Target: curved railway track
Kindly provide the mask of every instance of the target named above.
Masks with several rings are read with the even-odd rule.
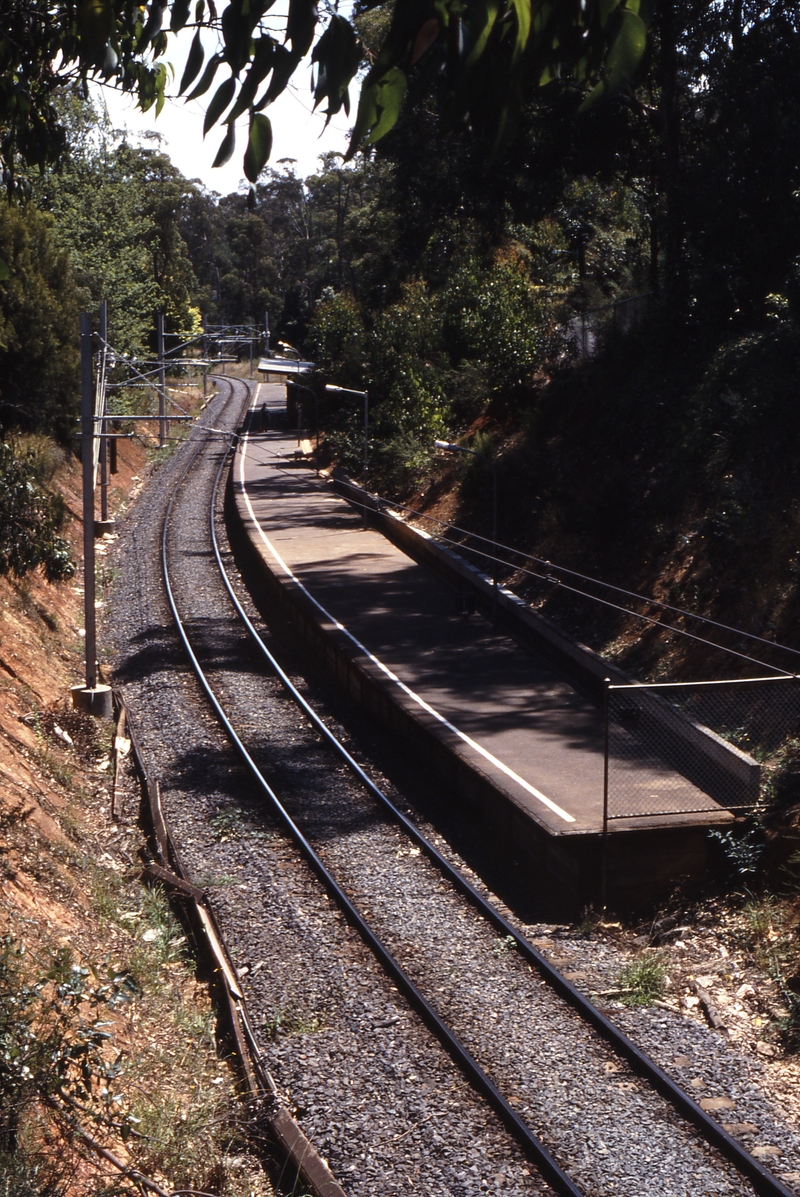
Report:
[[[231,570],[229,549],[220,542],[219,492],[228,451],[212,447],[213,469],[192,469],[208,458],[211,441],[199,439],[170,483],[160,534],[161,561],[169,606],[182,643],[206,697],[259,792],[328,895],[336,903],[396,986],[555,1192],[577,1195],[656,1192],[689,1194],[757,1193],[790,1196],[789,1191],[572,986],[414,825],[359,764],[270,651],[268,636]],[[271,729],[280,686],[296,705],[297,750],[276,749]],[[248,399],[244,382],[221,378],[222,394],[213,423],[233,425]],[[535,1176],[516,1162],[502,1184],[513,1192],[543,1191]],[[418,1191],[486,1192],[486,1178],[467,1176],[447,1189],[419,1185]],[[210,821],[233,826],[235,805],[228,795]],[[248,929],[241,914],[232,920],[245,955]],[[247,855],[248,833],[236,837],[240,855]],[[403,1023],[405,1015],[393,1014],[388,1024]],[[411,1129],[418,1138],[425,1113]],[[340,1137],[340,1150],[347,1155],[347,1136]],[[358,1188],[358,1164],[350,1174]]]

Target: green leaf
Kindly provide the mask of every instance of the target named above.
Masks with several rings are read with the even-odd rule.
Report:
[[[231,123],[221,144],[218,152],[212,164],[212,167],[220,167],[226,164],[230,159],[233,153],[235,146],[235,125]]]
[[[494,27],[499,13],[499,3],[495,0],[487,0],[485,7],[482,25],[481,29],[474,41],[473,47],[467,60],[466,66],[469,67],[474,64],[483,53],[489,38]]]
[[[271,123],[268,117],[262,114],[255,114],[251,122],[248,145],[244,158],[244,171],[246,177],[251,183],[255,183],[269,158],[272,147],[272,130]]]
[[[316,0],[290,0],[286,31],[286,39],[292,43],[292,52],[301,58],[307,53],[311,46],[317,21],[317,13]]]
[[[190,0],[173,0],[170,18],[170,28],[173,33],[180,31],[188,22],[190,10]]]
[[[343,107],[349,108],[347,89],[363,57],[362,45],[354,28],[344,17],[335,14],[314,48],[311,61],[319,65],[314,92],[314,105],[315,109],[325,98],[329,102],[326,111],[329,119]]]
[[[646,44],[646,28],[640,17],[627,9],[623,9],[618,31],[611,45],[607,58],[607,76],[590,92],[577,111],[583,112],[594,106],[598,102],[613,95],[629,83],[642,57]]]
[[[377,121],[370,131],[367,140],[368,144],[373,144],[388,133],[397,121],[405,94],[407,83],[406,74],[399,68],[394,66],[375,86],[375,105]]]
[[[531,30],[531,0],[510,0],[517,18],[517,34],[513,56],[515,61],[519,59],[527,44]]]
[[[146,23],[139,36],[136,49],[137,54],[143,52],[161,30],[165,5],[157,0],[153,0],[150,7]]]
[[[4,260],[0,259],[0,282],[9,280],[10,275],[10,270],[7,263]]]
[[[167,70],[164,64],[160,64],[158,70],[158,77],[156,83],[156,104],[155,108],[156,114],[157,118],[163,109],[165,101],[165,89],[168,75]]]
[[[250,67],[240,89],[239,95],[233,108],[228,117],[228,121],[234,121],[252,104],[258,87],[271,68],[277,47],[272,37],[261,37],[257,43]]]
[[[113,28],[114,14],[111,0],[82,0],[78,8],[77,25],[81,56],[84,61],[97,65],[101,64],[105,54],[105,50]]]
[[[178,94],[182,95],[193,82],[201,70],[204,59],[204,49],[201,41],[200,30],[197,30],[192,42],[181,81]]]
[[[276,45],[274,54],[275,62],[273,69],[272,78],[266,92],[255,106],[259,110],[271,103],[282,93],[289,81],[297,65],[297,58],[284,46]]]
[[[234,95],[236,87],[236,80],[231,76],[219,86],[208,106],[203,125],[203,135],[205,136],[222,115],[229,105]]]
[[[213,81],[216,72],[222,60],[219,55],[215,54],[209,61],[198,85],[187,97],[188,102],[204,94],[208,89]]]

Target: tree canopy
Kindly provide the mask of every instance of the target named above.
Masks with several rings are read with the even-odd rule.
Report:
[[[590,99],[626,85],[635,70],[646,46],[646,0],[394,0],[390,24],[379,46],[369,46],[358,32],[358,15],[351,21],[335,10],[320,18],[316,0],[289,0],[285,19],[271,13],[273,0],[233,0],[218,7],[214,0],[151,0],[146,7],[130,0],[4,0],[0,25],[0,163],[7,186],[24,185],[24,168],[56,162],[63,152],[67,135],[54,97],[63,86],[99,79],[136,95],[142,109],[162,109],[170,76],[166,58],[171,36],[194,28],[194,37],[178,92],[191,98],[209,96],[204,133],[221,121],[226,130],[215,161],[222,165],[235,152],[235,119],[249,114],[249,133],[244,155],[244,174],[254,184],[268,160],[273,136],[266,110],[285,88],[309,51],[315,68],[314,101],[329,117],[350,106],[349,89],[361,67],[366,67],[350,150],[381,139],[396,123],[411,75],[432,83],[445,77],[453,118],[489,123],[500,142],[508,138],[529,92],[557,78],[567,76],[595,87]],[[206,58],[203,31],[217,35],[217,50]],[[377,7],[371,0],[365,0],[356,14]]]

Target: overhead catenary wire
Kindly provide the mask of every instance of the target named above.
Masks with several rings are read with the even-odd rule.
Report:
[[[473,548],[452,537],[437,533],[436,540],[460,550],[475,554],[487,562],[506,567],[529,577],[555,585],[561,589],[663,630],[721,652],[740,660],[772,670],[783,676],[794,676],[794,672],[741,652],[681,628],[615,603],[565,582],[548,574],[543,574],[479,548]],[[648,603],[731,633],[763,644],[773,649],[800,656],[800,651],[697,614],[599,580],[500,543],[499,548],[530,561],[540,562],[549,568],[610,589],[644,603]],[[363,512],[380,514],[382,509],[391,507],[408,515],[429,520],[456,533],[479,540],[486,544],[494,544],[490,539],[399,503],[376,497],[373,503],[361,502],[351,494],[348,498],[349,503]],[[270,456],[279,459],[282,455],[265,446]]]
[[[583,581],[591,583],[646,604],[689,618],[776,649],[800,656],[800,651],[779,643],[676,606],[650,596],[642,595],[615,584],[591,577],[573,569],[498,542],[495,547]],[[390,500],[380,500],[385,504],[416,518],[425,519],[458,533],[487,544],[495,543],[491,539],[449,523],[429,514]],[[526,567],[497,558],[498,562],[521,572],[531,573]],[[461,546],[472,552],[490,557],[485,551],[466,546]],[[586,593],[587,598],[596,597]],[[448,543],[461,544],[453,540]],[[631,616],[637,612],[630,611]],[[542,575],[533,574],[536,578]]]

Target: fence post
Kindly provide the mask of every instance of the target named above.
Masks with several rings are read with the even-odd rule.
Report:
[[[602,843],[601,848],[601,912],[605,914],[607,903],[608,867],[608,813],[609,779],[609,701],[612,680],[604,678],[604,758],[603,801]]]

